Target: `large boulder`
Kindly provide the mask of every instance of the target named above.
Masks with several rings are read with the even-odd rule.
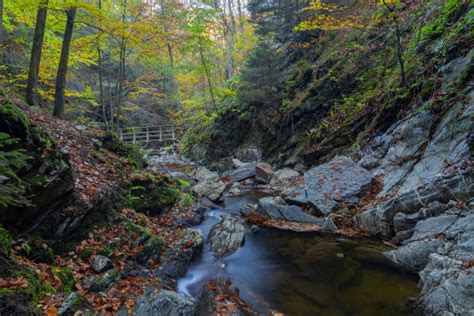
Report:
[[[229,176],[232,182],[239,182],[247,179],[255,177],[256,173],[256,168],[257,164],[256,162],[252,162],[244,165],[230,172]]]
[[[192,177],[197,181],[201,182],[211,178],[211,179],[218,178],[218,174],[215,172],[211,171],[208,169],[204,167],[199,167],[193,172]]]
[[[162,289],[155,292],[150,288],[146,293],[138,297],[134,306],[132,314],[139,316],[152,316],[156,315],[171,316],[192,316],[196,315],[197,307],[197,302],[191,298],[187,297],[176,292]],[[128,314],[125,310],[119,313],[119,315],[124,316]]]
[[[307,171],[304,175],[304,186],[308,202],[318,211],[324,215],[328,215],[338,208],[341,204],[350,205],[355,205],[363,194],[369,192],[374,182],[375,176],[369,171],[358,165],[349,158],[343,156],[339,156],[325,164],[314,167]]]
[[[224,191],[226,186],[219,178],[215,178],[211,177],[212,178],[206,178],[193,187],[192,190],[200,197],[206,197],[213,201],[217,201]]]
[[[273,172],[271,165],[265,162],[261,162],[256,165],[256,181],[259,183],[268,184],[272,178]]]
[[[244,241],[245,235],[245,229],[243,225],[236,219],[230,216],[226,216],[218,223],[213,226],[210,231],[209,236],[209,240],[212,250],[217,256],[221,256],[231,254],[238,250]]]

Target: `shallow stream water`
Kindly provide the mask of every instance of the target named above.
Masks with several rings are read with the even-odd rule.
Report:
[[[384,315],[412,315],[406,300],[417,295],[417,278],[400,270],[382,255],[382,251],[387,250],[375,243],[335,237],[323,237],[315,233],[297,233],[264,228],[255,233],[247,232],[245,243],[235,254],[216,260],[207,244],[200,256],[194,260],[185,276],[178,281],[178,290],[187,295],[196,297],[205,282],[218,277],[229,278],[240,290],[242,298],[258,310],[270,307],[289,315]],[[227,198],[223,209],[207,210],[204,222],[195,228],[201,230],[206,237],[211,227],[226,214],[232,213],[237,214],[241,204],[255,198],[249,196],[242,198]]]

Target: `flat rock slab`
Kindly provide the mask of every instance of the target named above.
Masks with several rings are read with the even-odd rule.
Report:
[[[195,185],[192,189],[199,197],[206,197],[210,199],[208,200],[214,201],[218,200],[224,191],[226,187],[224,183],[220,179],[216,177],[217,178],[207,178]]]
[[[260,215],[262,215],[274,219],[279,220],[283,220],[291,222],[311,223],[314,224],[321,225],[323,220],[302,211],[300,207],[292,205],[281,205],[270,203],[259,203],[257,208],[255,212]]]
[[[369,171],[358,165],[349,158],[343,156],[339,156],[327,163],[313,167],[304,174],[304,184],[307,200],[315,209],[323,215],[328,215],[334,211],[342,203],[349,205],[356,205],[361,195],[371,189],[375,176]]]
[[[271,165],[265,162],[261,162],[256,165],[256,181],[259,183],[268,184],[272,178],[273,172]]]
[[[232,182],[238,182],[251,178],[255,177],[256,173],[256,167],[257,163],[256,162],[252,162],[244,165],[230,172],[229,176]]]

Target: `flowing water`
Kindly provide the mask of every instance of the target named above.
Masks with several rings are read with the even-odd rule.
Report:
[[[255,233],[248,232],[243,246],[235,254],[216,260],[207,244],[200,256],[193,263],[185,276],[178,281],[178,290],[187,295],[196,297],[204,283],[208,280],[220,277],[228,278],[240,289],[242,298],[259,310],[269,306],[288,315],[412,315],[406,303],[409,298],[417,295],[416,277],[405,273],[393,266],[382,254],[383,248],[375,244],[343,238],[325,237],[312,233],[297,233],[264,228]],[[225,214],[236,213],[241,204],[255,197],[226,199],[224,209],[206,211],[205,221],[197,227],[206,236],[212,226]]]

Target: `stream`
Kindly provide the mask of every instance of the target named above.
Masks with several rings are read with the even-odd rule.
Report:
[[[178,280],[178,290],[185,295],[197,297],[202,287],[208,280],[223,277],[230,279],[240,290],[241,297],[258,311],[263,311],[272,308],[289,315],[413,315],[407,303],[408,298],[418,295],[417,277],[406,273],[393,265],[382,253],[385,248],[375,243],[340,237],[325,237],[315,233],[297,233],[267,228],[262,228],[256,232],[246,232],[245,243],[237,252],[224,258],[216,259],[207,243],[199,257],[195,258],[184,277]],[[202,231],[206,238],[210,230],[225,214],[237,214],[242,204],[248,202],[255,202],[258,197],[249,195],[238,197],[227,197],[222,209],[206,210],[204,222],[194,228]]]

